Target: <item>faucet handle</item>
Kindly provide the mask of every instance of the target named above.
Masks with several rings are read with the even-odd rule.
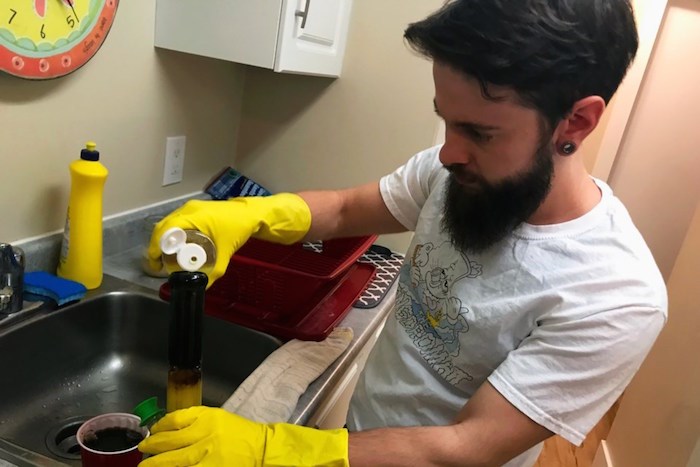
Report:
[[[24,252],[19,248],[13,247],[9,244],[5,243],[0,243],[0,315],[6,315],[18,312],[22,309],[23,304],[24,264]]]
[[[21,269],[24,274],[25,264],[25,253],[23,249],[19,247],[15,246],[11,246],[15,259],[17,263],[21,268]]]

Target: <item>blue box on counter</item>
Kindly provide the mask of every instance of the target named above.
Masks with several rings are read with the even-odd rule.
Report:
[[[254,181],[243,175],[231,167],[226,167],[214,177],[206,187],[204,191],[216,200],[224,200],[235,197],[244,196],[270,196],[272,193]]]

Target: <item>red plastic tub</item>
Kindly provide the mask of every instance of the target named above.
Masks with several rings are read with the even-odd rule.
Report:
[[[303,244],[282,245],[251,239],[233,256],[226,272],[206,293],[205,309],[208,314],[286,339],[321,340],[327,336],[361,294],[374,275],[374,267],[355,262],[375,242],[376,236],[365,236],[324,241],[321,245],[314,244],[313,248]],[[161,298],[168,300],[170,295],[167,283],[161,287]]]
[[[302,244],[284,245],[251,239],[233,256],[226,272],[211,288],[213,293],[226,295],[228,299],[275,314],[284,315],[304,307],[320,289],[342,275],[374,242],[377,236],[366,236],[331,240],[322,242],[320,253]]]

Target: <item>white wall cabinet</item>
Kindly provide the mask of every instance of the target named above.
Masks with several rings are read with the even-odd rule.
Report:
[[[387,319],[385,317],[369,340],[360,351],[354,361],[346,371],[335,386],[329,392],[325,397],[309,420],[306,425],[321,429],[329,429],[342,428],[345,424],[350,401],[360,374],[364,367],[367,359],[370,353],[377,341],[383,329]]]
[[[345,49],[353,0],[157,0],[156,11],[155,43],[157,47],[272,69],[277,72],[336,77],[340,76]]]

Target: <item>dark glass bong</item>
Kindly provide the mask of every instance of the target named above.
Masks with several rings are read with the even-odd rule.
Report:
[[[170,368],[168,375],[166,407],[168,412],[202,404],[202,373],[201,369],[202,353],[202,333],[205,290],[208,280],[207,275],[201,272],[177,271],[170,274],[168,281],[171,293],[170,302],[169,357]]]

